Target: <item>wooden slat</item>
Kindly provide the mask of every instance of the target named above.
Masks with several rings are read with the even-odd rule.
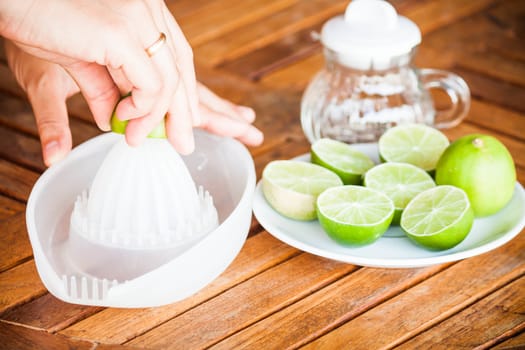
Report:
[[[525,330],[520,333],[521,334],[516,335],[509,339],[504,341],[497,345],[491,348],[494,350],[514,350],[523,349],[525,346]]]
[[[273,15],[294,5],[299,0],[265,0],[263,3],[259,0],[246,0],[242,1],[232,0],[224,0],[220,1],[210,1],[205,5],[180,18],[179,23],[188,40],[192,46],[197,46],[206,42],[210,42],[219,37],[237,30],[242,27],[251,26],[260,21],[267,21],[266,17]],[[224,21],[225,16],[232,19],[229,21]],[[176,13],[175,8],[171,12]]]
[[[4,91],[16,95],[20,96],[24,96],[25,94],[21,87],[18,84],[13,74],[6,64],[0,64],[0,91]]]
[[[166,4],[175,18],[179,20],[184,17],[186,17],[208,5],[210,2],[210,0],[179,0],[175,1],[166,1]]]
[[[0,314],[9,309],[31,300],[45,293],[46,291],[38,276],[34,262],[31,260],[4,272],[0,273],[0,288],[1,292],[0,297]]]
[[[0,251],[5,252],[0,255],[0,273],[17,265],[29,259],[32,255],[32,249],[28,238],[25,220],[25,213],[22,212],[0,222],[0,234],[2,238],[0,241]]]
[[[344,347],[356,349],[391,348],[438,324],[450,316],[455,314],[489,294],[505,286],[509,282],[525,273],[525,234],[522,233],[517,239],[493,252],[461,261],[448,269],[412,288],[361,316],[354,319],[308,345],[306,349],[334,349]],[[376,337],[377,329],[381,329],[381,337]]]
[[[46,168],[42,159],[40,142],[35,138],[17,132],[4,126],[0,125],[0,156],[1,158],[29,168],[36,171],[42,171]]]
[[[290,89],[294,91],[298,91],[302,93],[308,84],[319,70],[323,68],[325,61],[322,53],[319,50],[319,52],[311,56],[296,62],[288,66],[266,75],[261,79],[261,83],[265,86],[274,88],[285,89]]]
[[[29,103],[23,100],[5,95],[0,95],[0,123],[13,129],[38,137],[38,132],[36,123]],[[101,132],[93,123],[86,123],[75,118],[70,118],[70,128],[72,132],[73,144],[77,145],[91,138],[100,134]]]
[[[39,175],[38,173],[4,160],[0,158],[0,192],[13,198],[15,198],[21,201],[27,201],[32,188]]]
[[[283,310],[278,312],[216,345],[213,349],[239,349],[243,348],[260,349],[264,348],[277,349],[296,348],[316,338],[320,335],[382,302],[391,298],[406,289],[422,281],[445,268],[446,264],[417,269],[382,269],[364,268],[305,298]]]
[[[1,342],[0,347],[3,349],[30,350],[38,349],[59,350],[75,349],[76,350],[91,350],[95,348],[95,343],[86,341],[82,341],[54,335],[46,332],[31,329],[21,326],[8,324],[0,321],[0,338]]]
[[[230,267],[208,286],[190,298],[161,308],[135,309],[107,309],[73,325],[60,333],[77,338],[91,339],[105,343],[123,343],[153,328],[209,299],[214,297],[234,286],[298,254],[297,250],[275,239],[268,234],[263,232],[248,239],[243,248]]]
[[[484,75],[498,79],[520,87],[525,89],[525,63],[517,60],[512,61],[490,50],[489,50],[470,53],[465,51],[459,51],[457,59],[457,67],[480,73]]]
[[[254,50],[234,60],[231,60],[219,66],[219,68],[232,72],[251,80],[256,81],[262,77],[318,52],[321,50],[321,43],[312,38],[312,33],[321,31],[322,23],[317,23],[312,26],[291,34],[275,42],[256,50]]]
[[[525,133],[523,129],[525,126],[525,113],[516,112],[499,106],[475,99],[473,99],[471,103],[470,111],[466,119],[469,123],[478,125],[486,129],[493,129],[503,134],[508,135],[523,142],[525,141]]]
[[[454,68],[453,71],[463,77],[469,86],[472,95],[479,99],[517,111],[521,113],[525,113],[525,105],[523,102],[523,97],[525,94],[525,88],[510,84],[506,82],[460,68]]]
[[[455,315],[400,346],[399,349],[429,348],[442,349],[448,349],[467,346],[473,348],[488,348],[496,343],[522,331],[525,329],[525,299],[523,291],[525,290],[525,277],[522,277],[490,295],[467,309]]]
[[[22,324],[35,329],[44,330],[48,332],[53,333],[65,328],[70,325],[96,313],[104,309],[100,307],[95,307],[66,303],[48,293],[38,298],[14,308],[2,314],[1,319],[11,323]]]
[[[421,5],[411,7],[405,11],[400,11],[400,13],[415,22],[418,26],[423,34],[426,34],[441,27],[445,27],[458,20],[481,11],[486,8],[494,2],[493,0],[482,0],[478,1],[460,0],[442,0],[438,1],[421,2]]]
[[[312,0],[307,2],[299,2],[296,6],[292,6],[282,11],[275,13],[271,16],[257,22],[244,26],[229,34],[222,36],[202,45],[198,45],[194,48],[194,52],[196,60],[201,63],[210,66],[216,66],[228,60],[232,60],[258,48],[262,47],[278,40],[285,35],[307,28],[322,20],[330,17],[343,11],[348,2],[345,0]]]
[[[525,37],[525,26],[523,21],[523,17],[525,14],[525,7],[523,1],[519,0],[505,0],[497,2],[496,6],[488,9],[487,14],[488,17],[502,27],[515,34],[515,37],[520,38]]]
[[[25,206],[21,203],[17,201],[11,199],[4,196],[0,195],[0,222],[9,218],[25,209]],[[2,179],[1,175],[2,173],[0,170],[0,183],[2,183]]]
[[[164,348],[168,346],[179,348],[185,347],[194,349],[207,347],[235,332],[304,297],[356,269],[353,265],[340,263],[304,253],[255,277],[209,301],[169,321],[147,333],[132,340],[129,344],[149,347]],[[216,315],[221,315],[220,321],[216,319]],[[301,276],[295,279],[290,276]],[[199,329],[198,333],[192,330]]]

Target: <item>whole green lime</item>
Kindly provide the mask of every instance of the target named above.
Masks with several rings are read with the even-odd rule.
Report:
[[[463,189],[468,196],[476,217],[492,215],[504,207],[512,199],[516,180],[516,172],[514,162],[508,150],[499,140],[492,136],[479,134],[470,134],[462,137],[453,142],[445,151],[440,158],[436,167],[435,181],[439,185],[452,185]]]

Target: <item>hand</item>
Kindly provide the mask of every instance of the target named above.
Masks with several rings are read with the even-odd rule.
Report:
[[[168,120],[167,136],[170,141],[180,153],[190,153],[193,149],[192,126],[201,124],[197,96],[197,87],[194,70],[192,51],[181,30],[162,0],[48,0],[44,1],[29,0],[25,1],[0,1],[0,34],[31,55],[56,64],[69,73],[84,96],[99,127],[103,130],[109,130],[109,119],[117,102],[116,115],[123,120],[130,119],[126,133],[126,139],[130,145],[138,145],[166,115]],[[166,33],[166,43],[151,58],[144,50],[159,38],[160,33]],[[131,95],[118,103],[121,91],[131,91]],[[52,70],[62,71],[55,65]],[[66,79],[61,72],[61,79]]]
[[[41,140],[44,161],[46,165],[50,166],[65,157],[72,147],[71,137],[65,100],[80,90],[68,73],[60,65],[37,58],[27,53],[8,41],[6,41],[6,52],[9,64],[15,75],[17,80],[26,92],[33,108]],[[236,138],[248,145],[259,145],[263,140],[263,134],[251,124],[255,118],[255,112],[250,108],[236,105],[217,96],[202,84],[197,83],[198,104],[202,128],[217,134]],[[174,122],[172,118],[166,122]]]

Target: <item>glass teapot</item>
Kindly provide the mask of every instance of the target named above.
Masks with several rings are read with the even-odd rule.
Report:
[[[398,16],[395,10],[388,2],[381,0],[354,0],[348,6],[344,15],[333,18],[324,24],[320,37],[324,48],[325,66],[312,80],[304,92],[301,103],[301,123],[306,136],[311,143],[320,138],[326,137],[349,143],[376,142],[386,129],[404,123],[422,123],[440,128],[454,127],[465,117],[470,105],[470,93],[467,85],[461,77],[447,71],[432,69],[417,69],[411,64],[417,47],[421,40],[421,34],[418,27],[410,20],[402,16]],[[441,89],[450,97],[451,105],[450,109],[436,111],[429,89]]]

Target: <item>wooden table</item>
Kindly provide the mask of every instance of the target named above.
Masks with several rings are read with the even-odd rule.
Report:
[[[37,275],[26,230],[24,215],[27,198],[36,179],[45,169],[41,159],[37,132],[30,107],[6,66],[3,58],[0,72],[0,349],[95,349],[146,348],[196,349],[210,347],[217,349],[267,349],[304,348],[311,349],[444,348],[523,348],[525,344],[525,238],[523,232],[510,242],[491,252],[453,263],[414,269],[384,269],[355,266],[326,259],[302,252],[275,239],[254,220],[247,241],[235,261],[218,279],[192,297],[166,307],[139,309],[122,309],[91,307],[68,304],[58,300],[47,292]],[[224,96],[255,108],[258,114],[256,125],[265,132],[266,140],[262,146],[250,149],[255,161],[258,177],[269,160],[290,158],[308,151],[309,145],[302,132],[299,120],[299,103],[303,88],[323,63],[320,45],[310,39],[310,31],[319,30],[323,22],[344,10],[347,0],[172,0],[170,6],[194,48],[199,79]],[[475,131],[495,135],[508,147],[516,163],[519,183],[525,184],[525,4],[523,0],[392,0],[398,11],[416,22],[425,36],[416,59],[417,66],[449,69],[463,76],[470,86],[473,98],[470,114],[461,125],[445,132],[452,139]],[[74,142],[78,144],[98,134],[85,103],[77,95],[69,103]]]

